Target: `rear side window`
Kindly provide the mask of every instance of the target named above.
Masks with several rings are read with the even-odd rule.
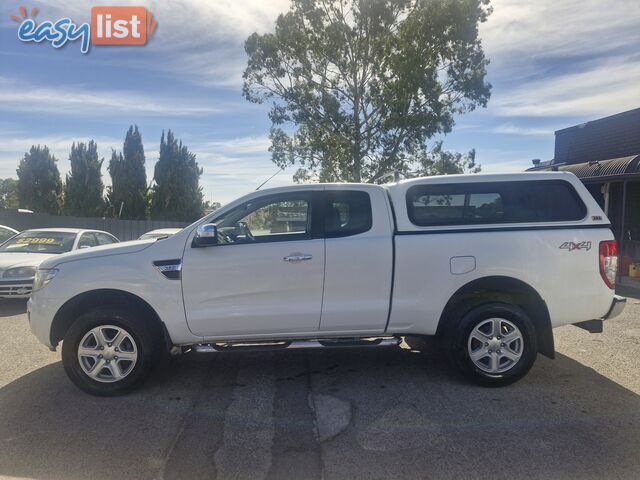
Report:
[[[344,237],[363,233],[371,229],[372,223],[372,213],[370,197],[368,193],[360,191],[333,191],[329,190],[324,192],[325,236],[329,238]]]
[[[419,226],[460,225],[470,225],[504,223],[523,223],[573,221],[581,220],[586,214],[586,207],[572,186],[567,182],[560,180],[549,180],[545,181],[530,181],[432,185],[416,185],[407,191],[407,210],[411,222]]]
[[[104,233],[95,233],[95,235],[97,239],[99,245],[105,245],[115,243],[117,242],[117,240],[109,235],[108,235]]]

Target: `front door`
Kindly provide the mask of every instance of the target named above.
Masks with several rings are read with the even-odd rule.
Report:
[[[324,239],[314,237],[315,192],[306,190],[299,192],[265,195],[246,202],[215,220],[218,230],[218,245],[204,248],[193,248],[188,244],[184,255],[182,268],[183,294],[188,324],[193,333],[207,337],[265,337],[317,331],[320,320],[324,274]]]

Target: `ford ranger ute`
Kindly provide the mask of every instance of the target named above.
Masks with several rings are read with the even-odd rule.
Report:
[[[374,347],[398,345],[404,339],[411,347],[435,340],[457,368],[480,385],[503,386],[518,380],[530,370],[538,353],[554,357],[553,328],[574,323],[593,332],[602,331],[602,321],[620,314],[626,300],[614,294],[618,251],[607,217],[579,180],[568,172],[513,174],[457,175],[412,179],[388,185],[354,184],[311,184],[255,191],[221,208],[170,237],[129,242],[63,254],[46,260],[38,267],[28,308],[29,325],[37,338],[52,350],[62,341],[62,361],[66,372],[76,386],[94,395],[116,395],[130,391],[144,380],[163,354],[192,351],[213,353],[261,349]]]

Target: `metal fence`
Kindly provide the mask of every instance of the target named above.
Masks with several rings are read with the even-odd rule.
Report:
[[[140,220],[122,220],[111,218],[58,216],[41,213],[23,213],[9,209],[0,209],[0,225],[4,225],[20,231],[35,228],[78,228],[102,230],[112,234],[122,241],[137,239],[141,235],[151,230],[163,228],[181,228],[190,224],[183,222]]]

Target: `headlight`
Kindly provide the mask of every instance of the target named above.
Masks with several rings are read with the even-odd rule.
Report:
[[[3,275],[3,278],[28,278],[33,277],[36,272],[36,267],[18,267],[16,268],[11,268],[6,270]]]
[[[55,276],[59,270],[57,269],[37,269],[33,286],[33,292],[37,291],[47,285]]]

